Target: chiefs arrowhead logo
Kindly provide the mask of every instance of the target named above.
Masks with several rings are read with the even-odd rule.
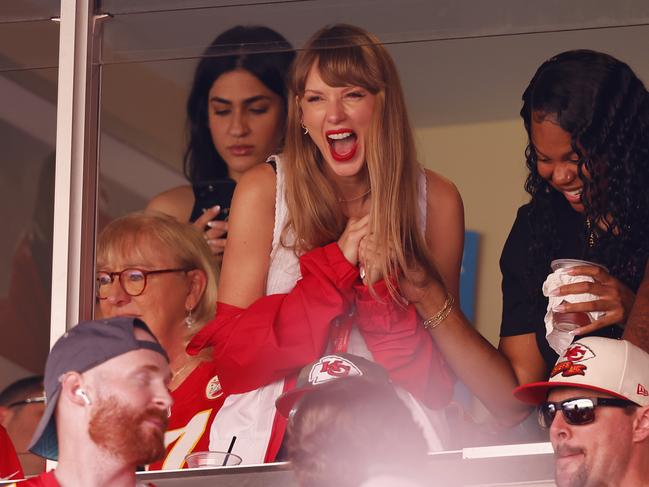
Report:
[[[207,399],[215,399],[223,395],[223,393],[218,376],[214,375],[208,382],[205,390],[205,394]]]
[[[587,369],[587,366],[580,363],[595,357],[595,355],[590,348],[582,344],[577,343],[569,347],[566,351],[563,356],[566,360],[557,363],[554,367],[551,373],[551,377],[554,377],[560,373],[563,377],[570,377],[578,375],[584,376]]]
[[[578,343],[569,347],[563,355],[566,359],[568,361],[575,363],[584,361],[595,357],[595,355],[590,348],[584,345]]]
[[[350,376],[359,376],[364,374],[362,372],[358,367],[348,360],[334,355],[323,357],[312,366],[309,376],[309,383],[314,384],[322,383],[334,379]]]

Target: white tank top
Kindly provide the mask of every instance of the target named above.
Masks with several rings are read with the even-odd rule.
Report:
[[[301,276],[298,257],[292,249],[281,246],[281,236],[288,218],[288,210],[285,197],[285,173],[279,156],[275,155],[268,159],[274,161],[276,165],[276,176],[277,182],[276,189],[275,220],[270,263],[266,287],[266,295],[274,294],[287,293],[294,287],[297,281]],[[426,187],[426,175],[422,168],[418,180],[418,195],[419,221],[421,232],[425,233],[427,196]],[[293,245],[295,237],[293,231],[288,231],[285,237],[287,245]]]

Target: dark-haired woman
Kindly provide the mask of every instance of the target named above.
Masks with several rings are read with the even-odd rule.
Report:
[[[600,262],[611,271],[582,266],[573,268],[572,273],[591,276],[595,282],[564,285],[557,290],[559,295],[589,292],[599,297],[590,303],[564,304],[563,312],[605,311],[604,317],[576,331],[578,335],[594,332],[606,336],[619,336],[622,332],[615,324],[624,324],[635,299],[634,293],[642,278],[649,251],[649,97],[642,83],[627,65],[607,55],[590,51],[570,51],[550,59],[539,68],[524,93],[521,113],[528,135],[527,163],[530,171],[526,184],[532,200],[520,209],[502,254],[501,267],[503,274],[503,315],[499,353],[470,327],[459,309],[446,306],[448,302],[446,285],[432,280],[419,287],[413,279],[400,279],[401,293],[416,306],[421,316],[439,317],[431,332],[436,344],[455,373],[503,424],[513,424],[525,418],[529,411],[514,399],[509,391],[516,385],[547,379],[557,356],[547,343],[544,323],[547,301],[541,293],[541,287],[550,270],[550,261],[559,258],[574,258]]]
[[[148,208],[166,213],[184,222],[190,221],[203,230],[208,225],[205,237],[215,255],[223,254],[227,221],[213,220],[223,209],[215,206],[214,201],[223,201],[223,195],[210,195],[209,185],[216,181],[230,180],[236,183],[244,172],[263,161],[281,147],[285,126],[287,104],[285,78],[294,56],[293,48],[281,35],[269,28],[260,26],[238,26],[221,33],[207,49],[197,67],[191,92],[187,104],[189,140],[184,159],[185,174],[191,185],[174,188],[158,195],[150,201]],[[227,185],[212,184],[214,191],[228,191]]]
[[[575,267],[570,274],[591,276],[594,282],[583,282],[561,286],[556,295],[587,293],[597,296],[597,300],[581,303],[564,303],[560,312],[581,312],[604,311],[603,317],[575,331],[575,335],[594,334],[619,338],[628,316],[649,255],[649,98],[645,87],[628,65],[606,54],[584,50],[561,53],[541,65],[524,93],[521,113],[528,136],[526,156],[529,173],[525,187],[532,200],[520,209],[503,251],[501,262],[503,277],[503,314],[500,349],[509,358],[520,384],[546,378],[558,355],[548,345],[544,323],[547,301],[541,294],[541,286],[550,271],[550,261],[559,258],[575,258],[598,262],[611,271],[585,266]]]

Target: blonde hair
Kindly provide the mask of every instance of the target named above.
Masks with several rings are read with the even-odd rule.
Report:
[[[107,262],[116,260],[120,257],[128,256],[145,262],[148,256],[143,252],[152,244],[166,249],[178,267],[201,270],[206,276],[206,288],[193,312],[196,322],[187,332],[187,341],[208,321],[214,317],[217,294],[217,286],[216,265],[212,254],[200,231],[188,224],[180,222],[168,215],[154,211],[147,210],[128,214],[110,222],[99,235],[97,246],[97,266],[101,267]]]
[[[419,225],[417,197],[417,184],[420,168],[417,162],[414,141],[399,77],[394,62],[385,48],[373,34],[355,26],[339,24],[321,29],[307,43],[294,62],[290,85],[289,107],[284,157],[286,161],[286,198],[289,215],[287,230],[292,228],[296,238],[294,247],[297,253],[338,240],[347,222],[333,188],[322,170],[324,160],[315,143],[302,133],[300,102],[304,95],[306,81],[311,68],[317,65],[321,78],[330,86],[360,86],[375,95],[374,111],[365,144],[366,163],[371,191],[370,227],[384,257],[378,266],[383,278],[397,275],[397,271],[418,265],[435,275]],[[396,299],[397,293],[391,280],[386,278],[391,295]]]

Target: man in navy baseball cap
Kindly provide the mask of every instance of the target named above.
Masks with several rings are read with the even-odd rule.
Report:
[[[134,486],[136,466],[150,463],[164,454],[164,439],[168,410],[172,401],[168,391],[170,373],[167,355],[143,321],[136,318],[120,318],[81,322],[63,335],[55,344],[48,357],[44,378],[46,408],[29,447],[30,451],[49,459],[58,460],[57,468],[25,482],[24,486]]]

